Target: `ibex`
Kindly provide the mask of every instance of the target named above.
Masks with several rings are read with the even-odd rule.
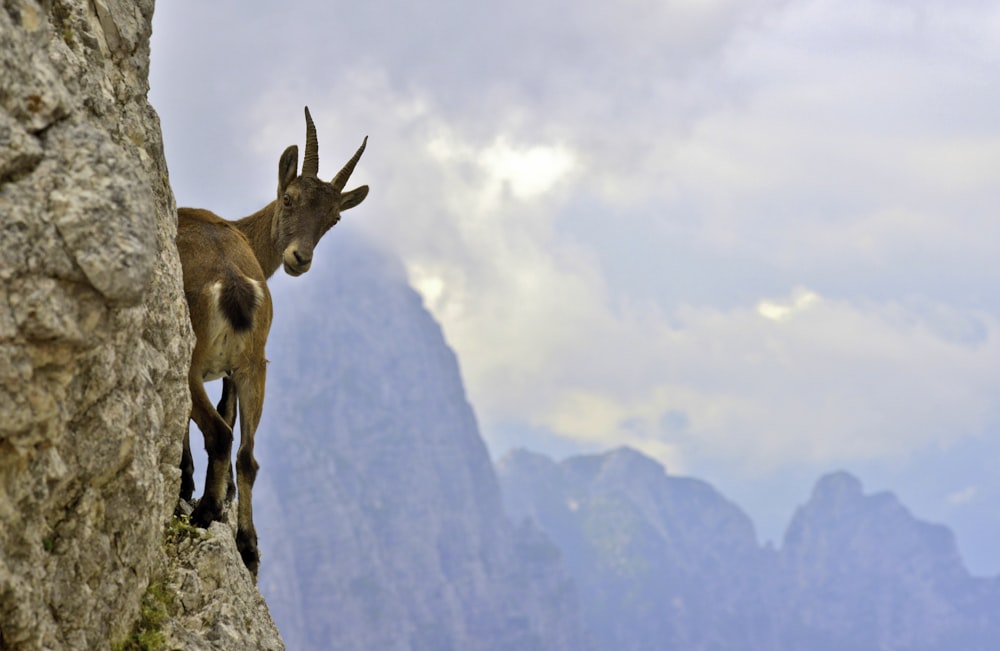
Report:
[[[302,174],[298,175],[298,149],[294,144],[286,149],[279,160],[277,199],[250,216],[231,223],[204,209],[179,208],[177,244],[182,265],[184,288],[196,341],[189,376],[192,405],[191,417],[204,435],[208,461],[204,493],[190,517],[193,523],[204,528],[222,517],[223,502],[233,497],[231,453],[237,410],[240,418],[241,440],[237,456],[238,526],[236,542],[244,562],[256,579],[260,559],[252,516],[252,489],[258,468],[253,452],[255,432],[262,413],[266,372],[265,346],[274,311],[266,281],[281,265],[289,275],[298,276],[309,270],[317,242],[340,218],[340,213],[361,203],[368,194],[368,185],[346,192],[342,191],[365,148],[367,137],[354,155],[329,183],[318,179],[318,145],[314,123],[306,107],[307,138]],[[181,498],[190,501],[194,487],[189,435],[185,435],[181,465]],[[223,392],[217,409],[212,406],[203,382],[223,378]]]

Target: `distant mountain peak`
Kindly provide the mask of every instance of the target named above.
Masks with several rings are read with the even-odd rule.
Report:
[[[666,475],[666,469],[662,464],[629,446],[622,446],[612,450],[604,455],[604,468],[619,467],[635,472],[649,473],[655,475]]]
[[[812,494],[812,501],[822,502],[839,501],[855,501],[864,497],[862,482],[853,475],[845,471],[836,471],[823,476],[816,482]]]
[[[541,466],[547,468],[556,466],[556,462],[549,457],[545,455],[537,453],[522,447],[510,449],[503,457],[498,460],[496,465],[500,468],[509,466],[520,467],[530,467]]]
[[[666,468],[655,460],[628,446],[622,446],[604,453],[577,456],[566,459],[562,464],[569,474],[580,481],[589,482],[599,478],[612,481],[625,480],[659,480],[666,477]]]
[[[781,547],[758,545],[750,519],[709,484],[700,480],[666,475],[662,465],[625,446],[602,454],[573,457],[557,464],[524,450],[498,470],[506,502],[516,520],[529,518],[562,550],[562,560],[579,587],[582,607],[599,649],[651,650],[664,648],[757,651],[780,649],[884,649],[888,651],[994,650],[999,629],[994,614],[1000,611],[1000,581],[970,578],[964,567],[949,529],[917,520],[891,492],[865,493],[861,480],[845,471],[832,472],[818,479],[809,500],[796,511]]]

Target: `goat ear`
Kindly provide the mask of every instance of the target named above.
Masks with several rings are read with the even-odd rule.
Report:
[[[298,175],[298,149],[296,145],[291,145],[283,153],[279,161],[278,180],[278,189],[279,193],[283,192],[287,187]]]
[[[361,203],[367,196],[369,191],[369,185],[364,185],[342,194],[341,199],[340,210],[343,211],[354,207]]]

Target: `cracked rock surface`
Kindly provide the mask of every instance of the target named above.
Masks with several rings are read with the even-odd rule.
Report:
[[[243,565],[234,541],[236,526],[236,508],[230,508],[228,522],[214,524],[206,531],[186,527],[180,535],[167,536],[167,551],[170,564],[164,579],[169,592],[175,596],[163,628],[167,648],[189,651],[242,651],[247,648],[265,651],[283,651],[285,647],[262,596],[255,587],[251,576]]]
[[[163,535],[177,501],[181,442],[190,407],[186,379],[192,340],[175,244],[176,214],[169,186],[158,118],[146,99],[153,0],[3,0],[0,10],[0,649],[105,649],[127,636],[137,622],[144,592],[168,567]]]

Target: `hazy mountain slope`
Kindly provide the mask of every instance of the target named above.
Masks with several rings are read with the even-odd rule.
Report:
[[[671,649],[733,651],[853,650],[926,651],[992,649],[1000,638],[998,582],[968,576],[946,528],[919,522],[889,494],[865,495],[856,479],[840,472],[823,478],[793,520],[781,550],[759,547],[749,517],[705,482],[670,476],[655,462],[628,448],[558,462],[527,452],[513,452],[497,466],[506,505],[516,527],[503,516],[496,478],[464,394],[455,357],[397,265],[341,232],[318,253],[318,266],[305,278],[275,282],[277,313],[270,346],[269,391],[259,441],[258,517],[264,554],[261,584],[290,649],[558,650],[588,648],[580,618],[600,649],[634,651]]]
[[[455,357],[396,264],[339,230],[318,250],[316,267],[304,278],[274,283],[276,317],[268,348],[270,363],[264,421],[259,432],[258,514],[263,554],[261,585],[290,649],[528,650],[583,648],[572,586],[558,571],[558,552],[531,530],[514,530],[504,516],[496,478],[463,389]]]
[[[785,620],[782,638],[790,648],[807,644],[812,649],[997,649],[1000,638],[1000,582],[971,577],[964,567],[949,528],[919,521],[890,493],[864,494],[859,480],[845,473],[832,473],[818,481],[809,501],[796,512],[786,534],[781,554]]]
[[[756,649],[825,651],[995,649],[1000,638],[1000,581],[970,577],[962,564],[949,529],[917,521],[891,494],[864,495],[859,481],[843,472],[821,478],[808,502],[795,513],[781,551],[758,548],[747,516],[703,482],[668,476],[658,464],[631,450],[623,449],[600,455],[576,457],[560,463],[522,450],[510,454],[497,466],[507,506],[513,518],[530,518],[564,550],[567,567],[579,584],[583,614],[602,650],[709,649],[748,651]]]
[[[585,620],[603,649],[727,649],[735,638],[747,649],[760,648],[771,635],[758,580],[774,563],[773,555],[758,548],[750,518],[704,482],[667,476],[659,464],[625,447],[603,455],[571,458],[560,464],[522,450],[512,453],[499,463],[498,470],[512,519],[531,517],[564,550],[567,567],[578,583]]]

